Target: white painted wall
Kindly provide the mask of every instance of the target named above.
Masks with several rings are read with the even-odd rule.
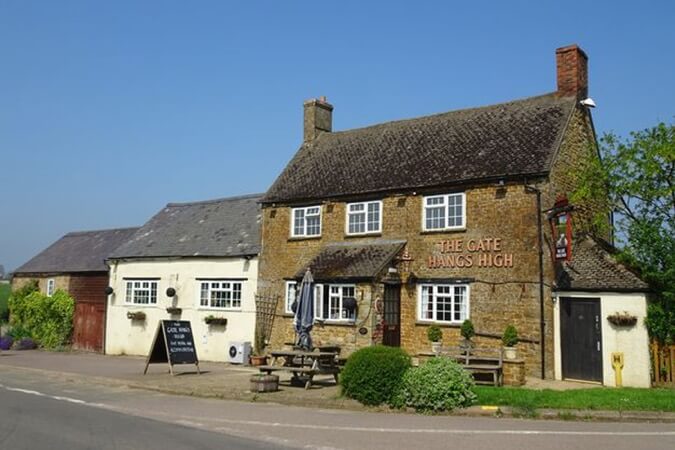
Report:
[[[558,292],[557,297],[575,297],[600,298],[602,323],[602,329],[603,385],[612,387],[616,386],[614,370],[612,366],[611,356],[612,352],[624,352],[624,367],[622,373],[623,387],[651,387],[648,333],[644,322],[647,312],[647,301],[645,293],[571,292]],[[560,302],[556,300],[554,309],[555,379],[562,379],[561,339],[560,332]],[[625,312],[638,317],[638,323],[632,327],[616,327],[607,320],[607,316],[617,313]]]
[[[231,341],[249,341],[253,344],[255,324],[255,295],[257,287],[258,267],[257,257],[247,261],[243,258],[192,258],[188,259],[166,259],[111,262],[110,285],[114,291],[108,298],[107,308],[105,350],[106,354],[147,355],[153,340],[159,320],[177,318],[167,313],[166,308],[172,306],[183,308],[179,320],[189,320],[192,327],[198,359],[209,361],[228,361],[227,350]],[[242,305],[240,310],[228,310],[199,307],[199,282],[196,278],[247,278],[242,283]],[[157,305],[138,305],[125,303],[125,278],[149,278],[158,277]],[[228,318],[227,326],[209,326],[203,320],[208,315]],[[128,311],[144,311],[147,319],[142,322],[132,321],[126,317]],[[167,287],[173,287],[177,292],[173,299],[166,296]]]

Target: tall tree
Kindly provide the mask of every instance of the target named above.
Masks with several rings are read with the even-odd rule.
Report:
[[[613,213],[615,218],[614,235],[622,250],[621,257],[623,261],[640,269],[643,277],[649,283],[656,294],[649,308],[647,323],[650,334],[659,341],[669,343],[675,342],[675,125],[660,123],[655,127],[631,133],[629,139],[623,139],[613,134],[605,134],[600,141],[600,159],[591,163],[581,175],[582,183],[572,197],[574,202],[593,202],[600,207],[594,224],[601,230],[607,223],[605,219],[608,213]]]

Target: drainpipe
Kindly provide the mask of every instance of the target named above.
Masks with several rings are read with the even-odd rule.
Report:
[[[544,301],[544,275],[543,252],[543,235],[541,213],[542,215],[541,196],[541,190],[534,186],[525,184],[525,192],[536,193],[536,209],[537,217],[538,239],[539,265],[539,286],[540,320],[540,340],[541,362],[541,379],[545,379],[545,334]]]

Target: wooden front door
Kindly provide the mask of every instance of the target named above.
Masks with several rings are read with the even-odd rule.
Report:
[[[103,351],[104,314],[105,308],[105,304],[101,303],[85,302],[76,302],[74,314],[73,327],[73,347],[80,350],[99,352]]]
[[[385,285],[383,307],[384,330],[383,331],[383,344],[389,346],[400,347],[400,285]]]
[[[561,311],[560,324],[562,360],[562,378],[602,382],[602,347],[600,299],[596,298],[563,298],[561,300]]]

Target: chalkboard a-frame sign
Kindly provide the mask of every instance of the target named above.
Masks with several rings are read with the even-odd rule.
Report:
[[[190,322],[188,321],[181,321],[161,320],[158,324],[157,330],[150,351],[146,360],[144,376],[147,372],[149,364],[154,363],[168,363],[171,374],[174,376],[173,365],[180,364],[196,364],[198,374],[200,374],[199,365]]]

